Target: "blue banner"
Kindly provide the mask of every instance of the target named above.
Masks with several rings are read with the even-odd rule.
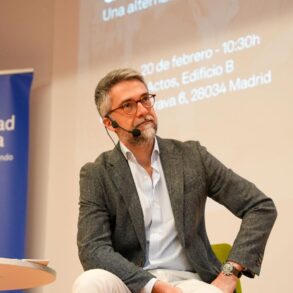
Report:
[[[28,167],[29,133],[29,95],[33,76],[32,69],[28,72],[8,73],[0,73],[0,236],[0,257],[15,258],[24,258],[25,256],[27,195],[28,183]]]

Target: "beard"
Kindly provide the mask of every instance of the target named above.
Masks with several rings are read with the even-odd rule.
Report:
[[[144,128],[143,130],[140,130],[141,132],[139,136],[135,137],[131,134],[127,133],[124,131],[120,132],[120,134],[124,139],[126,141],[130,144],[134,146],[136,146],[146,144],[152,142],[156,135],[158,126],[152,116],[146,116],[143,121],[137,124],[134,128],[138,128],[139,126],[140,125],[147,121],[151,121]]]
[[[148,125],[149,126],[142,130],[140,136],[136,137],[131,136],[128,140],[129,143],[133,145],[140,145],[147,144],[150,142],[152,142],[156,135],[157,131],[157,124],[153,123]]]

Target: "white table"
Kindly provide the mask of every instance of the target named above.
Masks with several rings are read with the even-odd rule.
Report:
[[[38,263],[25,260],[14,259],[6,258],[0,258],[0,290],[9,290],[26,289],[38,287],[52,282],[56,279],[56,274],[54,270],[45,265]]]

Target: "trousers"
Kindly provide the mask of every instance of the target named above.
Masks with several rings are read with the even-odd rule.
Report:
[[[99,269],[93,269],[84,272],[76,279],[73,285],[72,293],[131,293],[131,292],[121,279],[120,279],[115,275],[105,270]],[[158,279],[169,283],[176,287],[179,287],[183,293],[222,293],[222,290],[210,284],[203,282],[200,278],[198,274],[190,272],[172,270],[160,269],[154,270],[149,270],[149,272],[156,276]]]

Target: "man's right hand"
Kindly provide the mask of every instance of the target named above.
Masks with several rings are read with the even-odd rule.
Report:
[[[181,289],[177,287],[175,287],[170,284],[169,283],[158,280],[157,280],[154,285],[152,291],[152,293],[183,293]]]

